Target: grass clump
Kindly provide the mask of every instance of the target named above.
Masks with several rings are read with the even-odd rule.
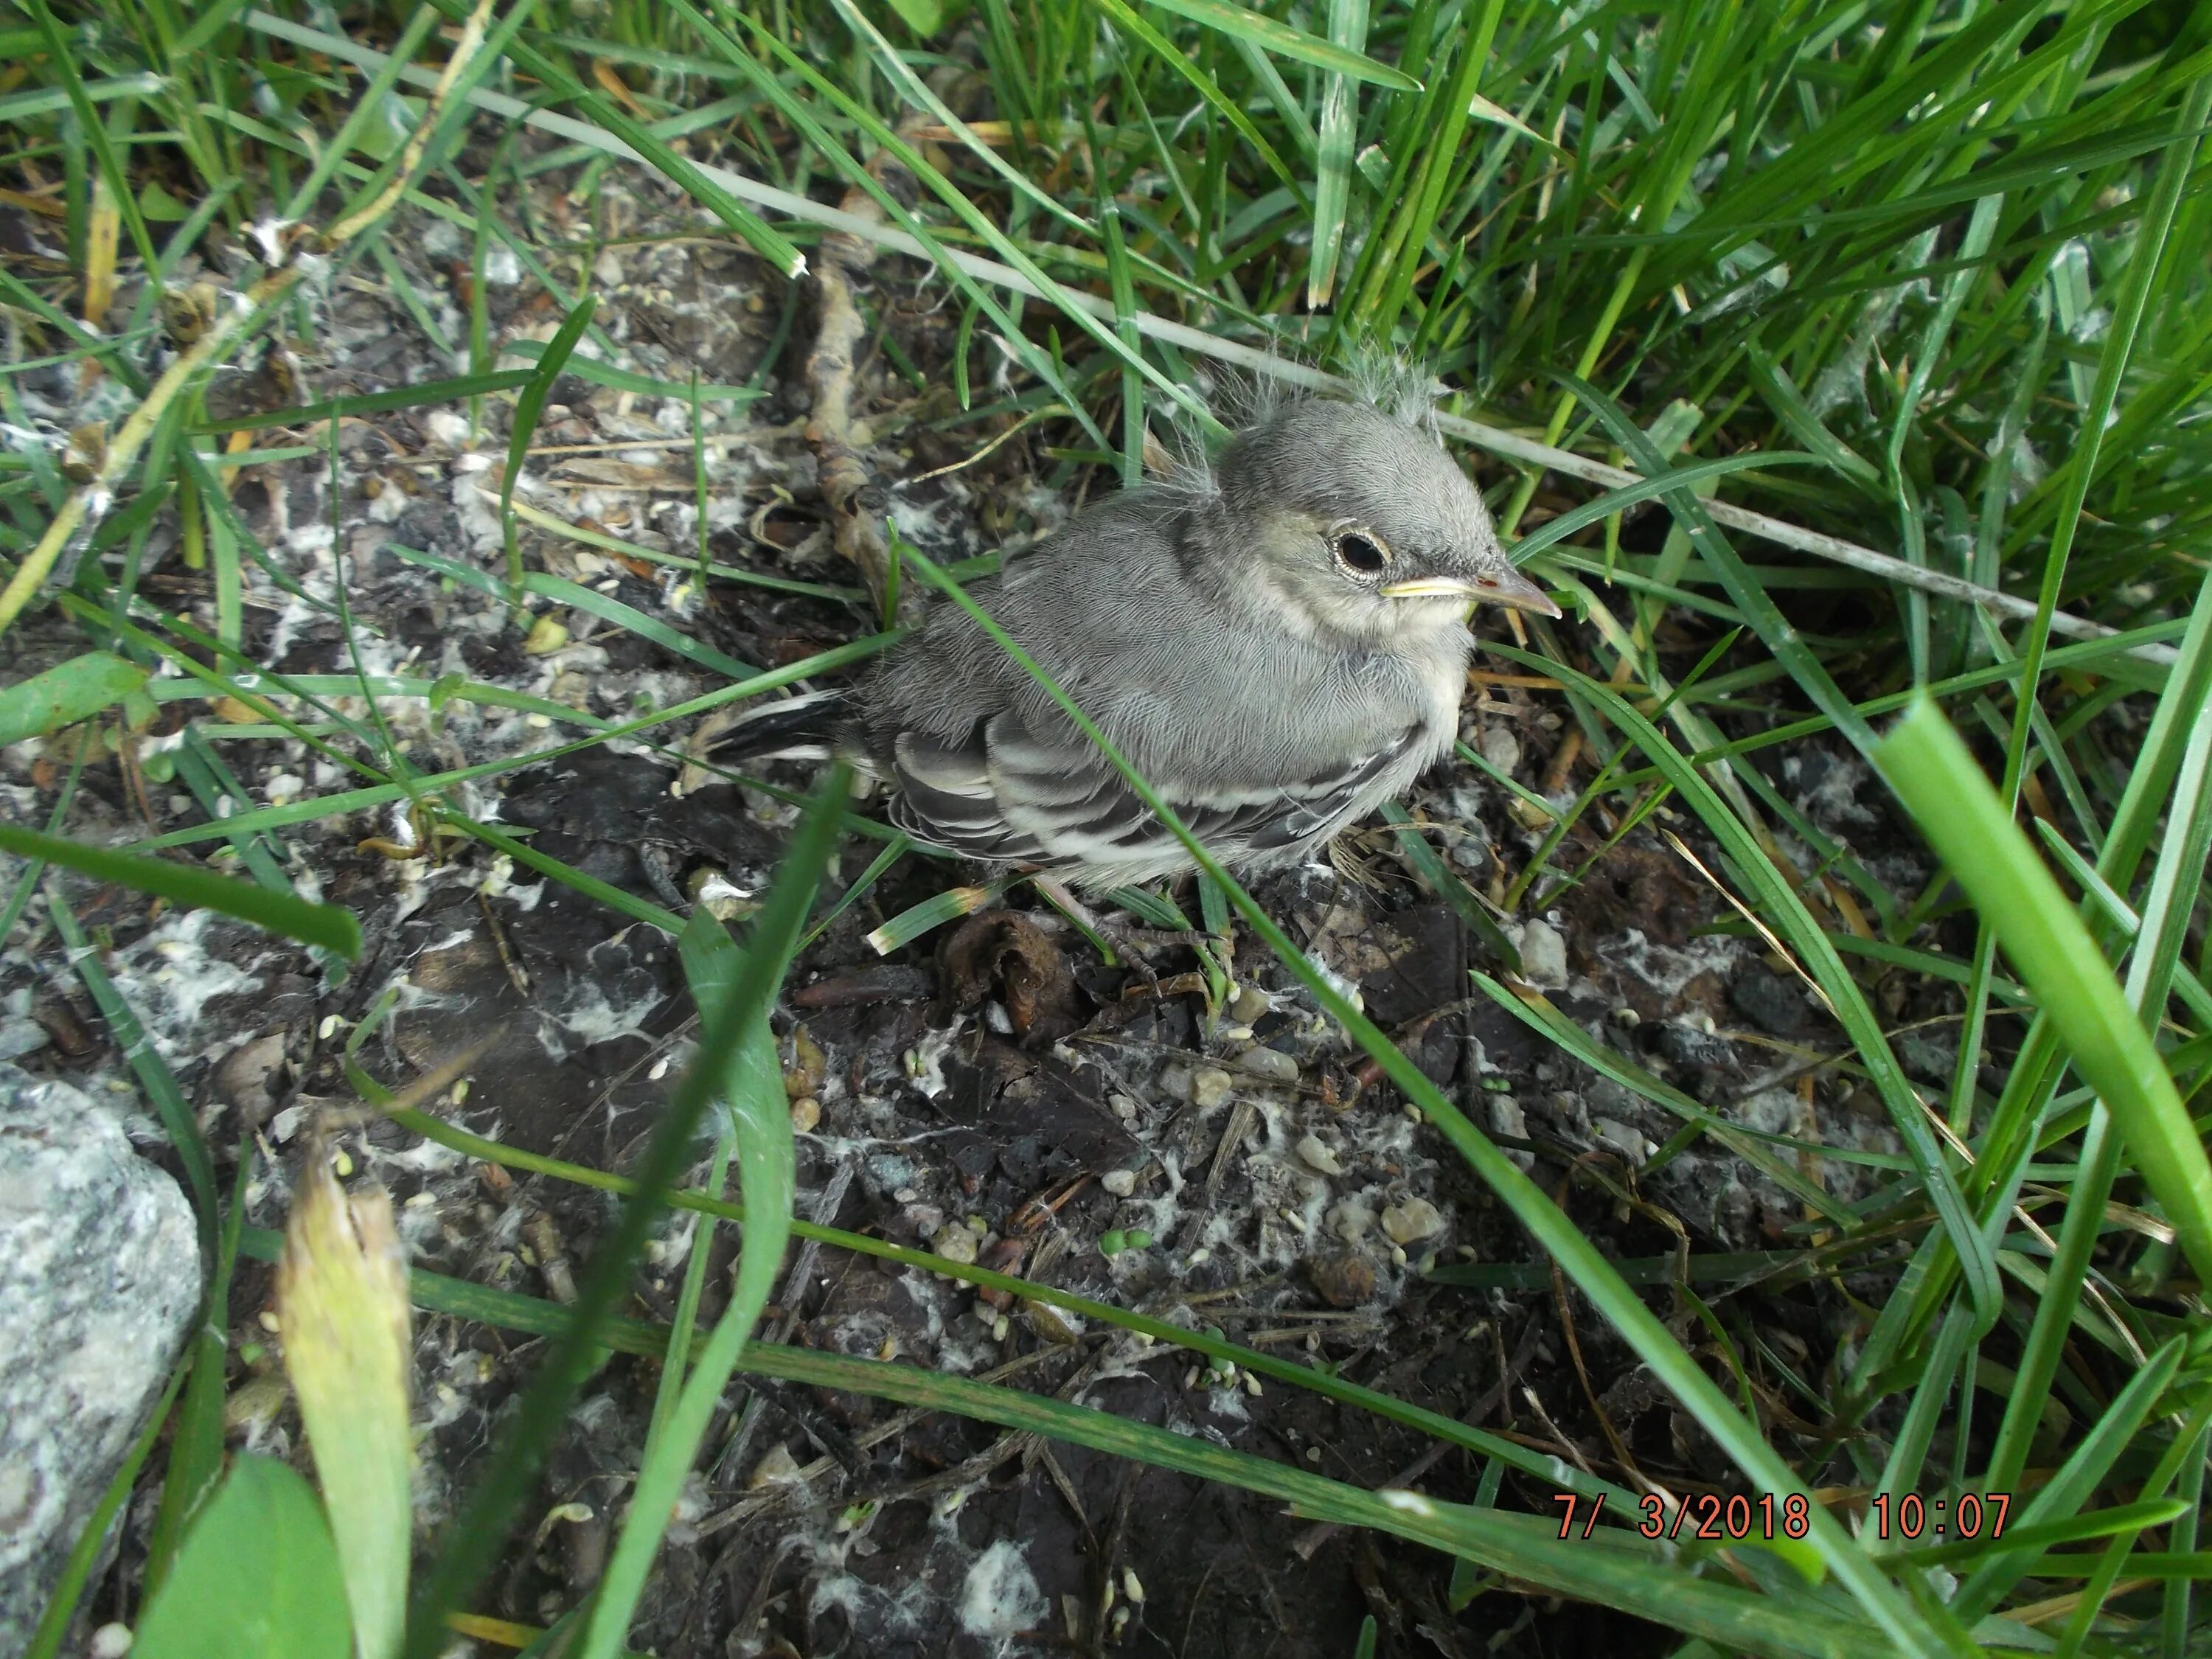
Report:
[[[44,736],[52,806],[4,914],[80,974],[113,1033],[136,1026],[58,880],[40,860],[212,906],[351,956],[359,933],[300,894],[304,836],[348,814],[398,811],[403,854],[467,839],[683,941],[710,1034],[636,1181],[471,1135],[411,1105],[395,1118],[487,1164],[629,1195],[571,1308],[427,1273],[417,1305],[552,1340],[483,1491],[447,1534],[404,1638],[436,1652],[467,1611],[568,1403],[604,1350],[670,1364],[605,1597],[579,1613],[577,1651],[617,1652],[726,1376],[737,1373],[872,1395],[1095,1449],[1285,1500],[1315,1519],[1394,1534],[1454,1557],[1455,1609],[1481,1589],[1534,1587],[1638,1614],[1688,1652],[1959,1654],[1982,1649],[2181,1655],[2202,1644],[2195,1579],[2211,1382],[2203,872],[2212,839],[2212,28],[2179,0],[1775,7],[1704,0],[1568,13],[1498,0],[1255,9],[1212,0],[80,6],[27,0],[0,106],[33,252],[1,258],[0,629],[42,657],[0,694],[9,741]],[[813,886],[845,834],[885,842],[864,892],[907,855],[825,796],[742,944],[532,846],[474,809],[467,789],[551,757],[616,744],[677,745],[682,721],[881,649],[902,613],[897,583],[971,605],[950,572],[874,526],[873,595],[710,558],[702,509],[693,541],[634,561],[660,584],[659,614],[529,562],[528,537],[630,559],[626,538],[550,513],[522,487],[565,375],[615,394],[683,400],[686,500],[706,503],[709,425],[764,398],[811,325],[805,284],[889,308],[888,258],[949,309],[940,361],[908,357],[884,314],[855,319],[939,431],[984,453],[1018,438],[1048,490],[1102,489],[1145,471],[1147,439],[1204,427],[1224,367],[1310,385],[1370,374],[1378,362],[1437,381],[1440,428],[1467,453],[1509,532],[1571,619],[1518,630],[1483,672],[1552,701],[1564,720],[1540,789],[1469,748],[1532,834],[1486,892],[1435,852],[1411,818],[1409,866],[1492,945],[1470,993],[1682,1123],[1642,1177],[1694,1151],[1757,1168],[1805,1217],[1738,1273],[1794,1273],[1842,1324],[1818,1367],[1701,1297],[1686,1235],[1672,1314],[1218,868],[1195,898],[1206,933],[1241,918],[1494,1195],[1708,1446],[1715,1492],[1765,1495],[1802,1526],[1672,1547],[1637,1524],[1688,1514],[1685,1485],[1646,1466],[1589,1395],[1592,1458],[1576,1466],[1335,1371],[1034,1279],[794,1219],[812,1246],[868,1253],[1310,1390],[1462,1451],[1431,1493],[1364,1486],[1013,1387],[761,1340],[781,1231],[744,1231],[742,1295],[697,1340],[698,1284],[672,1325],[617,1316],[653,1208],[788,1218],[794,1200],[783,1107],[759,1056],[768,1005],[810,921]],[[1820,1171],[1853,1150],[1800,1132],[1755,1132],[1563,1012],[1522,974],[1507,930],[1567,902],[1635,836],[1667,847],[1816,999],[1839,1043],[1802,1075],[1853,1095],[1887,1125],[1863,1196],[1840,1197]],[[420,574],[505,609],[517,653],[557,650],[556,608],[708,678],[702,696],[615,719],[491,678],[414,674],[364,650],[336,550],[326,580],[262,544],[233,497],[237,468],[302,462],[328,470],[334,550],[347,422],[398,410],[467,410],[496,561],[399,549]],[[601,256],[636,246],[604,210],[616,171],[682,205],[687,237],[738,252],[782,295],[782,325],[753,385],[625,367]],[[225,1352],[192,1346],[147,1581],[212,1630],[221,1608],[191,1599],[250,1504],[296,1510],[306,1497],[252,1462],[220,1474]],[[248,368],[282,380],[350,284],[385,296],[439,351],[410,387],[284,386],[240,410],[226,394]],[[763,671],[706,636],[690,583],[854,606],[860,637]],[[1863,762],[1925,840],[1913,856],[1863,857],[1786,788],[1792,757]],[[201,1128],[159,1050],[128,1045],[200,1206],[223,1283],[271,1243],[220,1196]],[[160,878],[89,840],[88,769],[175,784],[196,821],[142,836]],[[429,770],[402,737],[456,708],[558,725],[554,748]],[[268,651],[251,605],[337,618],[354,672],[297,675]],[[288,744],[329,769],[312,793],[251,805],[232,768],[252,745]],[[1899,979],[1942,984],[1948,1075],[1900,1058]],[[712,1191],[669,1192],[718,1091],[737,1109]],[[507,284],[543,296],[526,353],[495,351],[486,295]],[[80,1548],[36,1650],[54,1653],[95,1550]],[[464,254],[428,288],[409,237],[434,225]],[[980,894],[891,918],[878,936],[902,943]],[[1896,1528],[1906,1499],[1954,1517],[1941,1540]],[[1590,1537],[1567,1536],[1546,1496],[1597,1504]],[[576,209],[562,223],[532,182],[558,172]],[[1444,1264],[1437,1282],[1478,1285],[1492,1264]],[[1195,976],[1210,1000],[1228,988],[1225,955]],[[1145,895],[1146,921],[1184,925],[1171,900]],[[298,428],[301,445],[252,452],[267,429]]]

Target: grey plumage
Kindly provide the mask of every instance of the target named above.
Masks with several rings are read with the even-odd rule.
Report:
[[[1210,466],[1114,496],[1086,511],[974,594],[1226,864],[1248,868],[1297,860],[1410,784],[1452,745],[1470,641],[1463,619],[1470,599],[1559,613],[1507,561],[1480,498],[1429,432],[1362,404],[1303,398],[1261,411]],[[954,605],[938,604],[922,627],[853,690],[799,708],[770,704],[732,735],[738,753],[792,753],[824,735],[895,790],[892,818],[920,841],[989,862],[1036,866],[1085,888],[1145,881],[1191,868],[1190,856],[1030,677]]]

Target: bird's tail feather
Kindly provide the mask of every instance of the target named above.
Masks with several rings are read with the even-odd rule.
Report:
[[[829,688],[781,700],[765,702],[744,712],[714,745],[717,759],[727,762],[776,758],[787,759],[826,758],[836,751],[849,708],[849,692],[842,688]]]

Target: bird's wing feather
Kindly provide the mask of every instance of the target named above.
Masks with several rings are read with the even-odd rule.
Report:
[[[896,740],[891,773],[902,793],[894,819],[918,839],[982,860],[1139,865],[1180,851],[1180,844],[1101,753],[1080,736],[1039,738],[1008,713],[980,722],[966,743],[949,746],[909,732]],[[1171,777],[1151,780],[1157,791],[1203,843],[1233,859],[1285,850],[1334,830],[1373,785],[1419,744],[1418,724],[1377,750],[1324,773],[1274,786],[1233,791],[1181,786]]]

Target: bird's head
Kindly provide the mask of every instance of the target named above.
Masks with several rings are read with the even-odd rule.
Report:
[[[1536,584],[1517,573],[1506,556],[1481,497],[1431,434],[1363,403],[1304,398],[1281,405],[1232,440],[1215,466],[1215,483],[1226,522],[1219,551],[1247,566],[1246,578],[1272,586],[1308,625],[1380,641],[1461,625],[1471,604],[1500,605],[1557,617],[1559,610]]]

